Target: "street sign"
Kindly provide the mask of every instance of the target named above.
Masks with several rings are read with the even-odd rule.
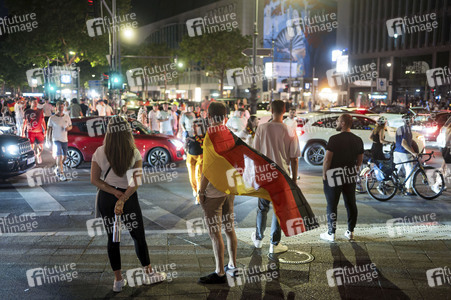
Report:
[[[260,57],[272,57],[272,49],[270,48],[257,48],[257,53],[256,55]],[[248,48],[242,51],[243,56],[244,55],[249,57],[253,56],[253,50],[252,48]]]
[[[387,89],[387,79],[385,78],[378,78],[377,81],[377,91],[386,91]]]

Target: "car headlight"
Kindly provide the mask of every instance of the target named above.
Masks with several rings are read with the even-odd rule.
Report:
[[[180,141],[176,139],[170,139],[169,141],[175,146],[177,150],[179,150],[183,148],[184,144]]]
[[[10,145],[6,146],[1,146],[2,152],[12,155],[18,155],[19,153],[19,147],[16,145]]]

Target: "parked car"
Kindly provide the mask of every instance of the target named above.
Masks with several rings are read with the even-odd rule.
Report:
[[[24,173],[31,169],[36,165],[34,152],[31,148],[29,140],[25,138],[19,136],[8,134],[0,134],[0,178],[4,179],[16,176]]]
[[[12,134],[12,135],[16,134],[16,125],[13,118],[8,116],[2,116],[4,117],[0,117],[0,134]]]
[[[65,163],[69,167],[74,168],[78,167],[83,161],[90,162],[96,149],[103,144],[106,130],[106,125],[92,128],[93,122],[108,124],[108,117],[86,117],[72,119],[73,128],[68,133],[68,150],[67,159]],[[139,121],[128,119],[132,127],[136,146],[140,152],[144,162],[148,162],[152,166],[165,165],[171,162],[177,162],[185,159],[185,155],[182,142],[175,137],[161,134],[151,134]]]
[[[327,142],[332,135],[338,134],[336,127],[336,122],[341,113],[333,113],[329,114],[319,113],[311,113],[307,114],[298,115],[298,124],[297,131],[301,153],[307,163],[311,165],[322,165],[325,155]],[[351,129],[353,133],[360,137],[363,141],[365,150],[371,150],[372,143],[370,139],[371,132],[376,126],[376,121],[366,116],[357,114],[351,114],[353,118],[353,125]],[[425,145],[424,138],[421,134],[413,131],[413,139],[417,144],[420,150],[424,149]],[[385,137],[387,141],[395,141],[396,131],[397,128],[391,127],[387,127],[387,131]]]

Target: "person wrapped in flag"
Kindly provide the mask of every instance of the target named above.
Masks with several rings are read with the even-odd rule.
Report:
[[[260,148],[266,152],[267,156],[250,147],[227,129],[224,125],[209,126],[204,142],[204,149],[203,174],[206,180],[213,185],[216,189],[229,195],[241,195],[252,196],[267,200],[273,204],[279,227],[274,222],[271,247],[274,254],[283,252],[282,247],[278,247],[280,240],[277,236],[277,230],[282,230],[286,236],[291,236],[319,227],[315,217],[308,203],[296,183],[297,171],[297,159],[299,152],[296,139],[289,141],[286,137],[290,137],[288,130],[282,122],[284,106],[282,101],[272,101],[273,114],[274,124],[270,126],[270,136],[264,137],[259,135],[268,130],[267,126],[260,125],[257,130],[254,144],[261,144]],[[264,231],[265,212],[270,204],[264,203],[264,207],[261,208],[262,214],[261,226],[256,228],[258,233]],[[281,144],[289,142],[289,146],[282,146],[283,154],[274,152],[267,144]],[[283,135],[275,136],[279,127],[286,131]],[[290,162],[292,167],[292,177],[288,175]],[[257,232],[255,238],[261,241],[262,235],[257,237]],[[270,154],[274,159],[274,161],[269,158]],[[280,121],[278,125],[276,120]],[[259,204],[263,202],[259,200]]]

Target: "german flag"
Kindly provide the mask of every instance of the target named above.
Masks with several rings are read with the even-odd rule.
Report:
[[[203,174],[213,185],[217,189],[228,194],[258,197],[271,201],[282,230],[286,236],[292,236],[319,227],[315,217],[308,203],[296,183],[291,180],[290,176],[270,159],[249,146],[236,136],[224,125],[210,126],[204,140],[203,163]]]

